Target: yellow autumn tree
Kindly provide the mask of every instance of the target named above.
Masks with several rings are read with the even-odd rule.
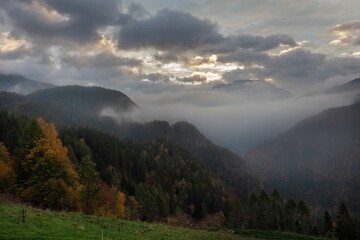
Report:
[[[4,144],[0,141],[0,193],[3,192],[8,192],[15,188],[16,175],[12,167],[13,163],[10,156],[8,151]]]
[[[125,193],[121,192],[117,192],[115,204],[115,213],[116,217],[124,218],[125,216],[125,205],[126,197]]]
[[[29,177],[23,184],[22,196],[25,201],[29,201],[38,206],[48,208],[69,210],[78,208],[80,187],[79,181],[79,177],[67,155],[67,148],[63,146],[53,123],[48,124],[43,119],[39,118],[38,123],[43,133],[43,137],[36,141],[35,146],[21,163],[22,170],[27,173]]]

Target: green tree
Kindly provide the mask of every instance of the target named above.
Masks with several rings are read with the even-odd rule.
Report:
[[[258,200],[255,193],[251,193],[250,197],[249,198],[248,203],[251,213],[251,219],[252,219],[251,223],[251,227],[253,228],[257,228],[257,220],[256,222],[257,216]]]
[[[167,217],[169,214],[169,198],[168,194],[164,192],[162,188],[159,184],[155,184],[151,185],[140,183],[136,190],[136,197],[141,207],[140,211],[142,215],[144,220],[152,221],[160,217]]]
[[[309,229],[309,222],[310,212],[309,208],[305,202],[306,201],[300,200],[297,205],[297,210],[299,225],[300,229],[298,230],[303,233],[307,233]]]
[[[328,233],[332,231],[333,223],[330,215],[327,210],[325,210],[324,215],[324,233]]]
[[[80,180],[82,184],[81,195],[81,203],[82,209],[85,214],[94,214],[97,208],[100,204],[101,198],[101,187],[99,181],[100,181],[99,176],[95,169],[95,163],[91,159],[90,155],[85,155],[82,159],[80,167]]]
[[[259,225],[261,229],[266,230],[268,227],[268,223],[269,215],[268,217],[269,211],[269,197],[265,191],[263,190],[262,190],[259,195],[258,199],[259,207],[259,216],[258,225]]]
[[[44,136],[41,128],[38,121],[33,119],[26,121],[22,121],[21,124],[19,122],[19,132],[17,138],[17,143],[16,147],[14,151],[15,162],[14,169],[17,175],[17,183],[20,188],[24,185],[27,180],[31,177],[31,172],[26,172],[22,166],[23,161],[30,152],[36,145],[37,141]]]
[[[230,211],[228,219],[228,223],[229,227],[234,228],[240,228],[243,224],[244,216],[244,212],[240,201],[238,200],[237,200],[232,207],[231,211]]]
[[[351,217],[345,204],[342,200],[338,207],[336,214],[336,229],[335,234],[338,238],[340,240],[349,240],[354,239],[356,238],[355,233],[355,228],[352,217]]]
[[[288,199],[285,206],[286,218],[288,224],[287,225],[287,229],[291,230],[291,231],[295,232],[296,213],[296,206],[297,206],[294,200],[292,199]]]
[[[277,231],[279,231],[281,230],[281,226],[282,218],[281,220],[282,214],[282,208],[283,200],[280,194],[277,189],[274,189],[272,193],[271,194],[271,201],[273,216],[276,223],[276,227]]]

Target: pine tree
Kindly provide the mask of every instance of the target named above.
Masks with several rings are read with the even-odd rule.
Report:
[[[333,224],[332,221],[331,217],[327,210],[325,210],[324,215],[324,232],[327,233],[332,231]]]
[[[244,212],[243,214],[243,209],[239,200],[237,200],[234,205],[233,205],[231,210],[229,214],[228,223],[229,227],[234,228],[239,228],[242,226],[243,222],[243,218]]]
[[[273,209],[276,225],[277,232],[281,230],[281,219],[282,215],[281,208],[283,200],[280,194],[277,189],[274,189],[271,195],[271,197]]]
[[[256,220],[257,216],[257,212],[258,200],[255,194],[256,193],[251,193],[250,197],[249,198],[248,204],[250,208],[252,218],[251,227],[253,228],[257,228],[257,222]]]
[[[85,214],[94,214],[96,210],[100,203],[101,188],[100,183],[99,175],[95,169],[95,163],[91,159],[89,155],[85,155],[82,159],[80,167],[80,180],[82,184],[81,195],[81,201],[82,209]]]
[[[306,201],[300,200],[297,205],[297,211],[299,218],[298,217],[299,222],[300,232],[305,233],[307,233],[309,225],[309,222],[310,212],[309,208],[305,202]]]
[[[355,239],[355,229],[353,221],[343,201],[342,200],[338,207],[336,215],[336,229],[335,234],[338,238],[340,240],[350,240]]]
[[[295,232],[296,212],[296,206],[297,206],[294,200],[292,199],[288,199],[285,206],[286,213],[286,217],[288,224],[288,229],[293,230],[291,231]]]
[[[260,225],[261,229],[266,230],[268,227],[268,223],[269,215],[268,217],[269,209],[269,197],[265,191],[263,190],[262,190],[259,195],[258,199],[259,207],[259,219],[258,224]]]

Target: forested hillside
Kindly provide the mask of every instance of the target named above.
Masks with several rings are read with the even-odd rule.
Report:
[[[245,228],[267,230],[288,231],[314,235],[331,231],[311,219],[312,209],[302,200],[284,199],[276,189],[270,194],[263,190],[252,193],[247,200],[243,201],[225,184],[198,158],[182,148],[165,139],[135,142],[128,140],[122,140],[97,130],[86,128],[71,128],[63,129],[59,137],[54,125],[43,120],[13,115],[2,111],[0,117],[0,193],[7,193],[25,202],[37,207],[68,211],[81,211],[86,214],[134,220],[161,221],[184,226],[200,226],[208,228],[221,228],[226,224],[234,229]]]
[[[312,117],[300,122],[293,128],[253,150],[247,157],[248,161],[250,165],[268,186],[279,188],[282,193],[292,197],[302,197],[315,204],[320,204],[324,206],[331,207],[343,200],[348,204],[352,211],[360,212],[360,165],[359,158],[360,160],[360,104],[356,103],[348,106],[330,109]]]
[[[165,218],[174,214],[177,210],[199,219],[208,214],[214,214],[218,212],[228,212],[230,208],[229,198],[231,194],[217,178],[201,161],[184,150],[165,140],[158,140],[136,143],[129,140],[122,141],[115,137],[91,129],[63,130],[61,135],[62,142],[58,137],[55,127],[41,119],[36,120],[23,117],[13,116],[1,111],[0,120],[1,161],[6,165],[1,176],[1,191],[12,193],[18,196],[24,201],[39,207],[61,210],[81,210],[88,214],[115,215],[125,217],[125,203],[129,218],[152,220]]]
[[[182,147],[196,156],[201,160],[223,181],[245,201],[250,191],[259,189],[259,183],[256,178],[250,172],[243,159],[225,148],[215,145],[204,136],[191,124],[184,122],[175,123],[172,127],[167,121],[155,121],[144,123],[140,123],[126,120],[119,122],[109,117],[104,117],[100,114],[103,109],[110,108],[114,110],[117,115],[125,114],[133,108],[138,106],[125,95],[117,91],[94,87],[67,86],[54,88],[36,92],[27,96],[23,96],[9,93],[0,93],[0,108],[5,109],[18,114],[25,114],[32,117],[42,117],[48,121],[55,122],[60,128],[64,126],[85,126],[99,129],[117,137],[148,141],[159,138],[166,138],[171,142]]]
[[[54,96],[46,90],[25,96],[4,92],[0,93],[0,106],[4,111],[0,115],[0,137],[3,165],[1,192],[9,193],[37,207],[59,210],[77,210],[89,214],[150,221],[164,221],[179,225],[194,226],[220,227],[226,225],[233,228],[287,231],[314,235],[321,234],[336,234],[335,229],[324,226],[322,208],[312,208],[319,203],[332,208],[343,200],[353,209],[354,192],[349,189],[358,179],[355,174],[358,168],[352,157],[359,153],[350,146],[358,146],[358,131],[352,132],[358,119],[359,104],[328,111],[298,124],[292,131],[307,139],[298,149],[290,145],[282,148],[278,145],[278,154],[273,158],[269,151],[264,155],[254,152],[254,157],[264,156],[264,162],[258,162],[260,167],[255,170],[266,184],[266,190],[260,190],[260,184],[240,157],[228,150],[212,143],[191,124],[182,121],[172,125],[165,121],[155,121],[144,123],[117,121],[99,114],[104,107],[111,106],[117,109],[117,114],[125,113],[136,106],[132,101],[120,93],[100,88],[71,87],[53,88]],[[345,152],[350,151],[346,158],[353,167],[342,170],[341,164],[336,165],[339,175],[334,172],[336,183],[324,177],[328,166],[322,161],[312,161],[324,157],[328,147],[333,149],[334,158],[338,159]],[[354,226],[352,217],[345,206],[339,205],[338,209],[343,209],[341,214],[329,214],[328,222],[347,221]],[[327,184],[341,184],[341,174],[351,176],[340,187],[348,191],[349,195],[331,195],[331,188],[326,191]],[[276,164],[286,152],[288,161],[299,152],[304,157],[280,165]],[[313,175],[302,159],[308,159],[317,171]],[[268,167],[277,181],[266,177],[262,167]],[[322,154],[313,159],[311,153],[317,153],[319,149],[312,145],[324,147]],[[346,234],[355,234],[353,228],[346,229]],[[299,141],[285,139],[286,145]],[[339,138],[347,149],[339,148]],[[98,101],[90,98],[95,95],[101,96]],[[55,122],[61,136],[58,135],[55,125],[48,122]],[[321,131],[317,137],[312,136],[317,131]],[[67,94],[68,99],[60,97]]]
[[[130,138],[142,140],[148,140],[160,137],[169,139],[175,143],[183,147],[204,161],[209,168],[216,173],[216,175],[230,186],[245,200],[251,191],[259,189],[259,183],[243,160],[239,156],[227,149],[214,144],[203,135],[192,125],[186,122],[179,122],[171,126],[167,121],[154,121],[149,123],[138,124],[132,127],[128,135]]]

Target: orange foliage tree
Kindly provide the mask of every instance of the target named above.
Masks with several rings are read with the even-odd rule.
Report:
[[[21,163],[21,166],[28,176],[30,176],[23,184],[23,188],[22,195],[23,199],[39,206],[48,208],[69,210],[78,208],[79,194],[81,188],[79,182],[79,177],[67,155],[67,148],[63,146],[59,138],[56,130],[54,124],[48,124],[42,118],[38,119],[38,123],[42,130],[44,136],[35,142],[35,146],[25,158]]]
[[[125,193],[121,192],[117,192],[116,200],[115,205],[115,214],[117,217],[124,218],[125,216],[125,205],[126,197]]]
[[[3,192],[8,192],[14,189],[16,177],[15,173],[12,167],[13,163],[7,149],[4,145],[4,144],[0,142],[0,193]]]

